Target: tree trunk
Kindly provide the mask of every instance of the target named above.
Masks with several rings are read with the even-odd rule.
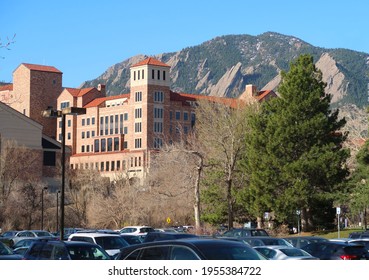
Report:
[[[195,203],[194,207],[195,225],[196,233],[199,234],[201,230],[200,210],[200,180],[202,169],[203,164],[203,160],[201,156],[199,158],[199,164],[197,168],[197,176],[195,182]]]
[[[231,192],[232,186],[232,180],[227,180],[227,194],[228,212],[228,227],[229,229],[233,228],[233,209],[232,196]]]

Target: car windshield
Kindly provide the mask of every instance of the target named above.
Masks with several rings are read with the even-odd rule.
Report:
[[[105,236],[101,237],[96,237],[95,239],[97,244],[104,248],[106,250],[118,249],[129,246],[128,242],[119,236]]]
[[[111,259],[109,255],[108,255],[99,248],[97,247],[91,246],[91,247],[75,245],[68,245],[67,250],[68,248],[69,255],[71,256],[72,260],[107,260]]]
[[[12,255],[14,254],[12,250],[9,247],[4,244],[0,242],[0,255]]]
[[[251,248],[241,245],[221,244],[213,245],[198,245],[199,248],[203,253],[207,259],[212,260],[265,260],[266,258]]]
[[[280,251],[286,255],[291,257],[302,256],[309,256],[309,254],[301,250],[296,249],[292,248],[290,249],[280,249]]]
[[[49,232],[45,231],[41,231],[39,232],[35,232],[38,237],[52,236]]]

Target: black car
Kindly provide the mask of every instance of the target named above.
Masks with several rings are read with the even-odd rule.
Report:
[[[369,231],[360,231],[358,232],[353,232],[349,234],[348,238],[354,239],[369,238]]]
[[[138,245],[133,245],[128,247],[122,248],[115,260],[263,260],[267,259],[251,247],[241,242],[211,238],[189,238],[187,239],[181,239],[160,241],[143,243]]]
[[[252,228],[233,228],[223,233],[222,236],[229,237],[243,237],[262,236],[269,236],[269,235],[266,230],[262,229]]]
[[[301,248],[311,243],[315,243],[324,241],[328,241],[328,239],[322,237],[314,236],[292,236],[290,237],[286,237],[283,239],[287,241],[290,243],[295,247],[297,248]]]
[[[313,256],[318,258],[322,260],[363,260],[367,259],[367,250],[364,245],[356,243],[350,243],[343,241],[331,241],[323,241],[309,244],[303,247],[302,249],[309,253]]]
[[[149,231],[143,240],[144,244],[146,242],[160,241],[163,240],[171,240],[187,238],[198,238],[198,236],[194,234],[169,232],[150,232]]]
[[[132,235],[124,234],[126,235],[121,235],[122,238],[130,245],[136,244],[140,244],[142,243],[144,238],[145,238],[145,236],[137,235]]]
[[[89,242],[67,241],[43,240],[39,240],[34,242],[33,242],[23,256],[23,260],[110,260],[112,259],[102,247],[98,245]]]
[[[22,255],[14,253],[12,249],[6,245],[4,243],[0,242],[0,260],[20,260],[22,259]]]

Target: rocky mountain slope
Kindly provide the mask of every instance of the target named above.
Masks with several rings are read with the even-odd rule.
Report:
[[[271,89],[276,90],[280,81],[280,70],[288,71],[290,62],[302,54],[308,53],[314,56],[317,67],[323,72],[323,79],[327,84],[326,91],[332,95],[332,107],[339,107],[344,115],[357,114],[349,120],[354,121],[358,118],[366,117],[364,109],[368,106],[369,84],[369,54],[343,49],[327,49],[314,46],[295,37],[268,32],[257,36],[243,35],[230,35],[218,37],[196,46],[185,48],[177,52],[159,54],[154,56],[171,66],[170,74],[174,91],[205,95],[237,97],[244,91],[246,84],[254,84],[260,89]],[[96,86],[100,83],[106,84],[108,95],[114,95],[129,92],[129,67],[147,57],[143,55],[137,55],[112,66],[96,79],[84,82],[81,87]],[[366,135],[367,127],[358,134]],[[366,123],[366,120],[359,120],[359,124]]]

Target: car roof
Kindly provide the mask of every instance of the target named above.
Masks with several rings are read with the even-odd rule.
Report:
[[[80,236],[97,237],[110,237],[108,236],[115,237],[122,237],[118,234],[110,233],[92,232],[77,232],[72,234],[68,237]]]

